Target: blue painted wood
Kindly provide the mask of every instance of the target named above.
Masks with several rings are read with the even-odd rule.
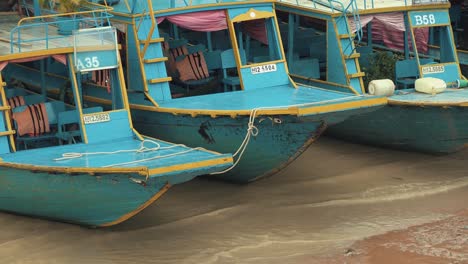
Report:
[[[88,142],[90,144],[102,141],[115,140],[122,138],[133,137],[133,132],[131,128],[129,119],[128,118],[128,111],[122,110],[117,111],[109,112],[110,121],[95,123],[85,124],[86,130],[88,137]],[[98,115],[103,113],[96,113],[93,115]]]
[[[256,137],[252,137],[238,165],[232,171],[216,177],[226,180],[241,183],[246,183],[275,173],[291,162],[305,150],[323,131],[325,125],[323,121],[311,122],[303,122],[301,118],[289,116],[275,116],[271,117],[258,117],[255,122],[255,126],[259,129],[259,133]],[[169,113],[161,113],[132,110],[135,127],[142,132],[170,141],[176,140],[189,146],[195,147],[199,146],[221,152],[235,152],[241,144],[247,132],[248,117],[239,117],[235,118],[221,117],[215,119],[205,116],[192,117],[187,115],[179,115],[175,116]]]
[[[0,189],[0,210],[26,215],[56,220],[90,226],[98,226],[113,222],[126,214],[136,210],[140,206],[150,199],[164,187],[165,183],[156,179],[147,181],[146,185],[138,184],[130,179],[133,178],[144,181],[145,179],[138,175],[133,174],[113,174],[91,175],[83,173],[69,174],[59,173],[55,174],[51,173],[8,168],[0,164],[0,178],[2,182]]]
[[[464,148],[468,141],[468,113],[465,107],[430,107],[389,105],[374,112],[358,116],[348,119],[343,122],[329,128],[326,133],[355,142],[409,151],[417,151],[438,154],[455,152]]]
[[[234,116],[238,110],[247,111],[268,107],[279,109],[297,108],[301,110],[316,106],[331,106],[320,113],[312,112],[301,114],[287,113],[275,116],[258,116],[255,123],[260,134],[252,138],[238,166],[228,174],[219,177],[233,181],[248,182],[271,174],[281,169],[301,154],[304,149],[320,135],[326,125],[338,122],[353,114],[373,110],[364,103],[356,106],[343,107],[343,103],[363,101],[370,98],[346,93],[311,87],[297,86],[291,84],[284,63],[279,62],[277,72],[253,75],[249,65],[242,69],[242,80],[246,89],[242,91],[195,96],[168,100],[163,91],[151,88],[149,92],[158,105],[149,111],[144,111],[137,107],[131,109],[135,126],[140,131],[159,138],[181,142],[193,147],[200,146],[219,151],[236,151],[247,133],[248,115],[233,117],[219,116],[219,111],[230,111]],[[176,14],[206,10],[229,10],[229,15],[234,17],[251,9],[266,11],[272,11],[272,2],[248,2],[240,1],[224,2],[220,4],[200,5],[201,1],[195,1],[192,9],[157,9],[169,3],[162,1],[154,1],[157,11],[157,16],[163,17]],[[129,59],[128,74],[132,75],[127,81],[129,91],[133,91],[129,99],[133,105],[154,106],[142,93],[144,80],[137,71],[141,66],[136,49],[140,44],[133,36],[135,32],[128,33],[130,43],[126,46],[131,49],[127,55]],[[83,94],[103,99],[111,98],[103,89],[95,89],[91,86],[83,85]],[[279,44],[270,37],[270,45],[277,46],[262,49],[279,53]],[[126,19],[119,12],[122,3],[115,5],[116,19]],[[212,111],[212,115],[195,115],[198,110]],[[152,71],[155,77],[165,78],[166,74]],[[180,110],[193,110],[194,114],[179,114]],[[141,40],[145,31],[138,31]],[[147,59],[159,58],[156,53]],[[93,105],[92,100],[84,102],[89,106]],[[168,110],[173,108],[174,112],[157,112]],[[252,58],[263,54],[250,54]],[[141,12],[135,7],[134,12]],[[129,1],[133,4],[138,1]]]

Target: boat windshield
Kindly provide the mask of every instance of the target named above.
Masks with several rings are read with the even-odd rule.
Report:
[[[275,29],[275,22],[272,16],[271,18],[265,18],[238,22],[234,23],[235,34],[239,50],[244,50],[246,55],[244,60],[242,53],[241,54],[241,63],[242,65],[268,62],[280,60],[282,59],[276,32]]]

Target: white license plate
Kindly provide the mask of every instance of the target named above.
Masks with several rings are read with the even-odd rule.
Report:
[[[442,65],[435,65],[433,66],[423,66],[422,69],[422,73],[424,74],[441,73],[445,71],[444,66]]]
[[[251,73],[254,74],[259,74],[268,72],[272,72],[277,71],[277,69],[276,64],[266,64],[268,65],[264,65],[251,67]]]
[[[110,121],[110,115],[107,113],[97,113],[99,114],[94,114],[84,115],[83,118],[85,124],[88,124],[97,123]]]

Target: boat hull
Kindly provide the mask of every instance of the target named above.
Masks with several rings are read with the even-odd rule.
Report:
[[[156,200],[169,188],[169,184],[156,178],[149,178],[146,182],[144,177],[135,173],[112,173],[106,174],[72,173],[74,174],[56,172],[36,171],[5,167],[0,167],[0,196],[0,210],[25,215],[56,220],[66,222],[89,226],[110,226],[126,220],[142,210]]]
[[[258,136],[252,136],[238,164],[231,171],[217,176],[217,178],[238,183],[246,183],[274,174],[286,166],[302,153],[312,142],[320,136],[326,126],[324,121],[306,122],[299,117],[286,116],[264,117],[260,116],[255,119],[255,126],[258,130]],[[169,141],[179,142],[192,147],[202,147],[219,152],[227,152],[234,153],[242,144],[247,132],[249,117],[245,116],[212,118],[207,116],[174,115],[170,113],[155,112],[133,109],[132,114],[135,128],[145,134]]]
[[[341,123],[329,127],[327,134],[340,138],[356,142],[408,151],[414,151],[438,154],[444,154],[458,151],[464,148],[468,140],[468,109],[464,107],[446,107],[426,106],[428,107],[401,105],[388,105],[376,111],[357,116],[352,117]]]

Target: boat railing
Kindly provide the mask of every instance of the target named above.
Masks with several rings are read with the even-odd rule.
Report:
[[[390,5],[381,1],[377,2],[373,0],[359,0],[359,3],[356,3],[356,0],[345,0],[339,1],[339,5],[329,6],[328,5],[326,0],[295,0],[296,5],[312,4],[315,9],[318,6],[316,5],[327,6],[333,10],[339,8],[340,3],[344,5],[351,4],[353,1],[362,10],[387,7]],[[401,6],[405,7],[419,5],[427,5],[434,4],[449,3],[449,0],[399,0],[399,1],[391,4],[391,6]],[[289,0],[277,0],[280,2],[292,2]]]
[[[405,0],[400,4],[403,6],[425,5],[436,4],[444,3],[448,3],[450,1],[448,0]],[[365,10],[368,9],[379,8],[380,6],[373,0],[364,0],[363,6],[360,8]]]
[[[151,41],[153,34],[157,24],[153,9],[152,0],[148,0],[146,1],[134,1],[134,7],[138,10],[143,10],[142,14],[146,14],[144,16],[140,17],[136,24],[137,30],[137,32],[144,31],[146,36],[145,35],[146,40],[145,40],[143,48],[140,55],[143,58],[145,54]],[[144,20],[150,20],[152,25],[148,27],[147,23],[143,23]],[[143,40],[141,36],[137,37],[141,40]]]
[[[22,18],[10,32],[10,53],[27,51],[42,50],[47,50],[53,48],[73,47],[73,43],[70,39],[68,35],[57,34],[59,28],[66,26],[76,29],[85,28],[92,28],[110,24],[110,18],[112,15],[108,12],[110,8],[98,5],[90,4],[79,11],[70,13],[52,14]]]
[[[197,5],[201,5],[199,1],[187,0],[169,0],[169,2],[168,4],[167,2],[167,8],[173,8],[188,7]],[[145,9],[138,9],[138,5],[141,5],[142,1],[144,3],[147,1],[131,0],[123,0],[125,5],[131,10],[147,10]],[[213,4],[225,2],[227,1],[223,0],[212,0],[210,1],[203,1],[203,4]],[[168,0],[164,0],[164,1],[168,1]]]

